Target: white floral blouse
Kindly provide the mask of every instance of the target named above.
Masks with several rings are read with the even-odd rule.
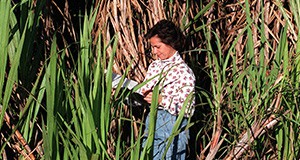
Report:
[[[195,76],[193,72],[183,60],[177,51],[173,56],[168,59],[164,60],[159,59],[152,62],[149,67],[144,81],[154,78],[148,82],[148,83],[141,88],[142,94],[146,91],[153,90],[155,85],[159,82],[159,74],[163,73],[162,74],[162,78],[159,85],[160,93],[162,100],[158,108],[166,110],[173,115],[178,115],[185,101],[189,95],[194,93],[195,83]],[[185,111],[185,117],[189,117],[193,115],[195,99],[193,95],[191,100],[188,104]],[[152,77],[156,76],[155,78]]]

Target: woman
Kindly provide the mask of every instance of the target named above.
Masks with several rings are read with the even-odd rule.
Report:
[[[161,159],[166,148],[167,140],[171,135],[173,127],[186,99],[188,99],[189,95],[194,93],[195,81],[195,77],[193,72],[183,60],[178,53],[182,51],[184,44],[184,36],[180,29],[173,23],[167,20],[161,20],[153,26],[145,36],[151,44],[152,54],[158,58],[150,64],[144,81],[151,79],[147,84],[141,88],[142,93],[148,103],[151,103],[153,86],[159,85],[160,93],[158,102],[159,102],[157,115],[153,153],[153,159]],[[188,141],[188,130],[183,130],[179,135],[175,137],[167,152],[166,159],[185,159],[186,145]],[[186,126],[188,118],[193,115],[194,110],[193,106],[195,100],[192,98],[185,110],[185,118],[182,120],[181,127]],[[149,114],[146,119],[145,138],[147,138],[147,135],[149,123]],[[159,74],[163,74],[163,78],[159,80]],[[150,79],[154,77],[156,78]],[[144,139],[143,143],[145,143]]]

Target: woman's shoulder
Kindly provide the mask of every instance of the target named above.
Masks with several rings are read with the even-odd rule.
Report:
[[[193,77],[194,77],[194,73],[192,69],[184,62],[182,63],[180,63],[177,68],[177,71],[181,74],[188,74],[192,76]]]

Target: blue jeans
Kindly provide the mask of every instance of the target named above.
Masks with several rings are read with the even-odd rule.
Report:
[[[162,110],[158,110],[157,113],[156,125],[155,130],[155,135],[153,149],[153,160],[157,160],[161,159],[166,149],[168,141],[168,138],[171,136],[173,127],[176,121],[177,117],[178,116],[171,115],[168,111]],[[187,124],[187,118],[183,118],[181,124],[179,128],[183,128],[183,129],[173,140],[170,146],[167,151],[167,153],[165,159],[172,160],[183,160],[185,159],[186,151],[186,147],[188,140],[189,136],[188,134],[188,130],[184,130],[184,128]],[[148,115],[146,119],[145,138],[144,136],[143,142],[143,146],[145,146],[145,144],[148,134],[149,124],[149,120],[150,116]]]

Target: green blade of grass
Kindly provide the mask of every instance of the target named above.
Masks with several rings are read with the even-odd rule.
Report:
[[[44,138],[48,140],[44,142],[45,144],[45,156],[50,159],[54,159],[58,158],[57,146],[58,141],[56,141],[57,136],[55,136],[57,132],[56,121],[56,115],[55,111],[56,103],[56,90],[59,88],[56,88],[57,82],[56,77],[57,79],[57,59],[58,57],[57,52],[56,37],[54,37],[53,42],[51,46],[51,55],[49,65],[47,66],[46,73],[46,87],[45,85],[46,91],[46,101],[47,119],[46,123],[47,129],[46,135]]]
[[[0,13],[2,21],[0,27],[0,58],[1,56],[0,63],[0,103],[4,103],[2,102],[3,98],[2,95],[3,91],[4,81],[5,77],[6,69],[8,54],[8,48],[9,32],[9,26],[10,8],[11,8],[10,1],[8,0],[2,0],[0,3]],[[2,120],[3,118],[3,116],[0,117]],[[2,122],[1,122],[0,127],[1,129],[1,126]]]
[[[2,105],[4,105],[3,106],[0,118],[1,118],[0,127],[1,129],[2,127],[4,114],[8,106],[8,102],[9,102],[12,91],[16,82],[17,82],[18,78],[18,68],[20,63],[20,59],[26,34],[26,29],[22,34],[16,53],[13,58],[11,63],[11,67],[8,74],[7,81],[5,88]],[[8,46],[4,47],[7,48],[7,47]]]

